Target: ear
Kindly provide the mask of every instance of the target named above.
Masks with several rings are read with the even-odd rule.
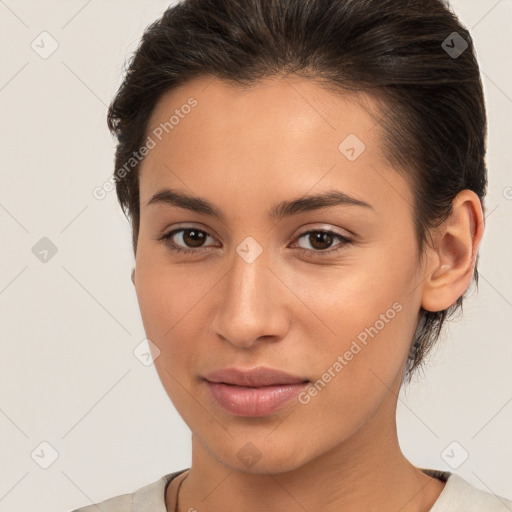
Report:
[[[131,279],[133,284],[135,285],[135,266],[132,270],[131,275]]]
[[[451,215],[435,231],[433,238],[435,247],[428,247],[429,254],[423,289],[422,306],[425,310],[433,312],[445,310],[457,301],[460,296],[467,290],[473,276],[479,246],[484,230],[484,217],[479,197],[473,191],[466,189],[458,194],[453,201]]]

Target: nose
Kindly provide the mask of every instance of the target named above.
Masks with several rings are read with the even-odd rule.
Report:
[[[215,334],[233,345],[243,348],[250,348],[261,338],[276,341],[283,338],[289,327],[289,310],[287,305],[292,299],[286,292],[286,287],[276,275],[275,269],[269,267],[267,259],[262,254],[254,261],[250,263],[246,261],[234,251],[230,268],[220,288],[220,298],[218,307],[214,318],[213,327]]]

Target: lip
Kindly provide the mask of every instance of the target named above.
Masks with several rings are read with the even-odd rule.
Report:
[[[212,372],[205,377],[206,383],[213,397],[224,410],[236,416],[255,417],[267,415],[277,411],[293,398],[299,394],[310,381],[305,378],[294,376],[282,371],[266,367],[261,367],[245,370],[232,367]]]
[[[302,377],[294,376],[283,371],[263,366],[250,369],[242,369],[234,367],[227,368],[212,372],[206,375],[205,379],[211,382],[230,384],[240,386],[253,387],[289,384],[295,384],[307,381],[309,379]]]

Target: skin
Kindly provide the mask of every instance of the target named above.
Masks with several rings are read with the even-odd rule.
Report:
[[[405,178],[392,168],[381,151],[379,115],[370,98],[360,93],[333,93],[310,80],[292,77],[265,80],[248,91],[215,78],[203,77],[164,94],[151,115],[150,129],[164,122],[192,96],[199,102],[146,156],[140,168],[141,215],[134,281],[146,335],[154,343],[155,366],[168,396],[192,432],[192,465],[180,489],[178,510],[219,511],[388,510],[406,512],[430,510],[445,485],[423,473],[405,458],[397,440],[396,416],[397,395],[421,308],[437,312],[453,304],[469,285],[483,229],[483,215],[478,196],[466,189],[455,198],[453,214],[434,234],[435,243],[420,261],[413,229],[412,192]],[[264,364],[316,382],[367,326],[372,326],[396,301],[403,307],[307,405],[295,399],[268,417],[248,418],[230,415],[216,404],[201,376],[229,365],[250,368]],[[370,204],[373,209],[348,204],[301,213],[279,220],[267,217],[272,204],[335,188]],[[223,220],[167,204],[146,205],[153,194],[166,187],[206,198],[223,212]],[[209,235],[201,245],[182,232],[171,238],[178,247],[205,251],[200,254],[178,254],[157,237],[181,227],[198,229]],[[317,256],[342,246],[336,237],[316,246],[304,232],[328,228],[353,239],[340,252]],[[337,147],[350,134],[356,134],[367,148],[354,162],[347,159]],[[250,235],[264,251],[250,264],[235,250]],[[236,455],[250,441],[261,457],[250,468]],[[167,488],[167,504],[175,487]],[[300,254],[299,249],[309,249],[311,254]]]

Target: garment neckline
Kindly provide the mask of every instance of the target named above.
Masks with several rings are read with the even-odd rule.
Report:
[[[438,503],[440,499],[448,494],[452,486],[449,483],[450,478],[454,475],[450,472],[436,469],[418,467],[418,469],[428,476],[440,480],[446,484],[437,499],[433,506],[434,506]],[[175,511],[167,509],[166,498],[168,486],[176,479],[184,474],[189,472],[191,468],[185,468],[185,469],[167,474],[161,479],[164,481],[163,492],[163,496],[164,510],[167,512],[173,512]],[[176,505],[177,493],[173,498],[174,503],[172,504],[174,508]],[[432,507],[429,512],[433,511]],[[178,489],[179,487],[181,484],[178,485]]]

